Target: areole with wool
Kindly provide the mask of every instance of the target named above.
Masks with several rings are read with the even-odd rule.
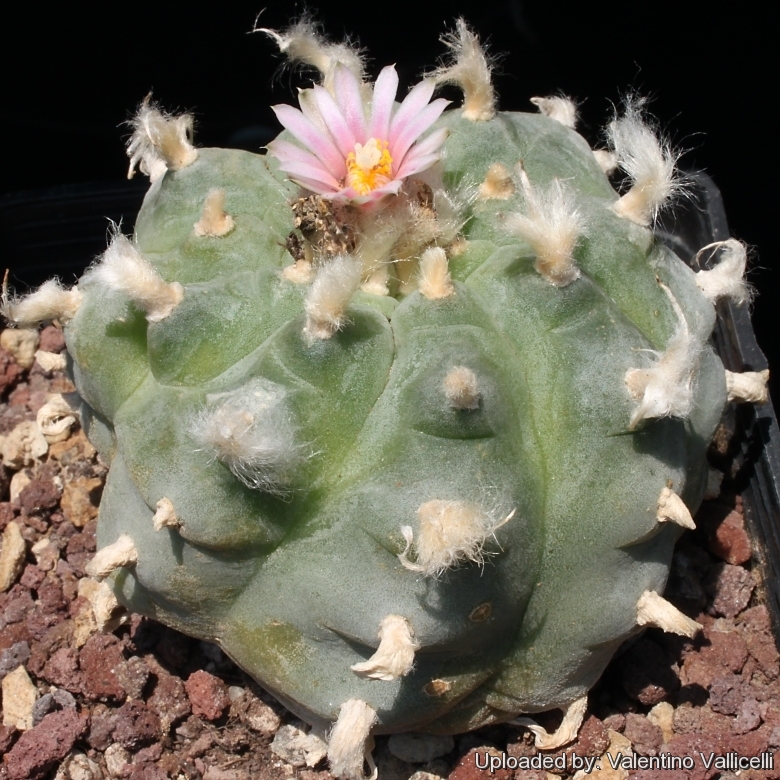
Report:
[[[681,189],[673,152],[644,118],[642,101],[632,100],[608,128],[610,149],[594,151],[575,130],[576,108],[567,98],[534,98],[538,115],[497,112],[488,58],[464,21],[444,39],[452,58],[397,102],[398,75],[386,66],[371,85],[356,51],[323,39],[307,21],[271,35],[285,55],[318,69],[322,82],[300,92],[299,105],[274,108],[285,130],[264,155],[193,146],[191,117],[168,115],[146,100],[137,114],[128,154],[152,182],[131,239],[117,231],[103,257],[69,290],[52,280],[26,298],[4,298],[4,315],[24,328],[55,319],[63,324],[78,404],[53,403],[41,423],[49,425],[77,406],[83,427],[111,467],[100,510],[97,554],[89,567],[125,607],[217,644],[299,716],[329,735],[329,761],[334,775],[357,780],[373,769],[370,735],[410,730],[455,733],[510,720],[533,729],[538,747],[552,749],[576,737],[590,690],[621,642],[650,625],[692,637],[699,626],[662,598],[673,548],[708,486],[706,449],[727,402],[764,399],[766,376],[727,373],[708,343],[719,297],[747,298],[744,247],[733,239],[702,251],[721,253],[714,269],[695,273],[653,236],[654,215]],[[550,734],[525,716],[556,707],[565,711],[560,729]],[[432,95],[445,82],[464,92],[461,108]],[[620,195],[608,177],[619,166],[629,181]]]

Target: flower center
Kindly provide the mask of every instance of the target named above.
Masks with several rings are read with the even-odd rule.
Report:
[[[364,145],[356,142],[354,151],[349,153],[346,160],[347,170],[346,184],[361,195],[365,195],[390,181],[392,177],[392,159],[388,150],[388,143],[371,137]]]

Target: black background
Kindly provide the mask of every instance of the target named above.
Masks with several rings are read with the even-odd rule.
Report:
[[[408,5],[382,0],[349,1],[320,6],[317,16],[335,40],[350,33],[368,51],[374,76],[384,64],[397,63],[404,91],[445,51],[438,38],[462,14],[502,60],[495,80],[502,110],[533,110],[528,98],[562,91],[582,102],[580,131],[594,144],[620,96],[631,90],[652,97],[651,109],[678,147],[687,150],[681,165],[710,173],[722,191],[733,234],[753,247],[750,278],[760,293],[753,307],[758,340],[773,364],[780,367],[780,351],[776,340],[779,276],[776,268],[778,166],[774,154],[778,123],[769,116],[777,100],[776,33],[769,4],[726,4],[621,2],[569,3],[511,0]],[[279,71],[280,60],[271,41],[261,34],[249,34],[262,7],[259,2],[137,3],[86,7],[79,4],[21,3],[4,12],[1,53],[3,59],[2,168],[0,191],[8,193],[72,183],[123,179],[127,163],[122,149],[128,128],[121,126],[149,89],[164,108],[195,112],[197,145],[257,148],[278,132],[269,104],[294,101],[294,86],[308,84],[304,76]],[[261,26],[280,28],[304,9],[299,2],[273,2],[260,17]],[[0,262],[13,267],[14,257],[3,257]],[[18,280],[25,271],[13,269]]]

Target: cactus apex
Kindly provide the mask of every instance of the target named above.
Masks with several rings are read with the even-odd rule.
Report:
[[[587,695],[571,702],[563,711],[565,716],[557,730],[549,734],[545,729],[530,718],[518,718],[512,721],[511,724],[527,727],[535,736],[535,746],[541,750],[555,750],[571,742],[576,738],[584,718],[588,703]]]
[[[555,179],[547,188],[539,189],[532,186],[521,163],[519,169],[526,202],[526,213],[515,212],[508,215],[505,223],[508,231],[517,235],[528,242],[536,254],[535,269],[551,284],[557,287],[564,287],[579,278],[580,272],[573,259],[573,252],[579,238],[585,231],[584,219],[576,205],[573,192],[561,180]]]
[[[769,369],[756,372],[744,372],[740,373],[725,371],[728,400],[732,402],[764,404],[768,401],[768,382],[770,374]]]
[[[165,497],[156,502],[156,511],[153,517],[153,523],[155,531],[159,531],[166,527],[174,528],[178,528],[182,525],[176,514],[173,504],[169,498]]]
[[[85,570],[88,575],[98,580],[103,580],[118,568],[134,566],[138,561],[138,552],[132,539],[127,534],[121,534],[115,542],[99,550],[90,562],[86,565]]]
[[[504,166],[499,163],[494,163],[489,168],[485,177],[478,190],[478,198],[484,200],[506,200],[512,197],[515,192],[515,187],[510,174]]]
[[[420,260],[419,277],[419,291],[426,299],[433,300],[450,297],[455,294],[455,289],[452,283],[445,250],[440,247],[430,247],[423,252]]]
[[[575,129],[578,117],[577,104],[573,99],[566,96],[553,96],[549,97],[531,97],[530,102],[538,107],[539,111],[543,114],[571,129]]]
[[[225,212],[225,190],[221,188],[213,188],[208,192],[204,202],[201,218],[194,226],[195,235],[202,236],[221,237],[226,235],[232,231],[235,225],[233,218]]]
[[[184,289],[178,282],[167,283],[127,237],[116,228],[111,242],[97,265],[93,266],[83,277],[83,281],[100,284],[111,291],[125,295],[139,308],[144,311],[148,322],[159,322],[168,317],[183,299]]]
[[[444,380],[444,388],[449,406],[459,410],[474,410],[479,408],[480,394],[477,377],[472,370],[464,366],[455,366],[449,371]]]
[[[667,632],[692,638],[703,628],[700,624],[688,617],[654,591],[646,590],[640,597],[637,603],[637,626],[651,626],[659,628]]]
[[[445,34],[440,40],[452,51],[452,60],[449,65],[438,68],[432,75],[437,84],[454,84],[463,91],[464,99],[462,113],[464,118],[474,121],[484,121],[492,119],[496,112],[496,98],[491,77],[493,62],[480,43],[478,36],[470,30],[464,19],[460,18],[456,23],[455,31]]]
[[[377,771],[371,755],[373,744],[370,732],[377,718],[376,712],[364,701],[357,699],[350,699],[341,705],[338,718],[330,734],[328,749],[328,757],[331,773],[336,777],[345,780],[366,780],[364,773],[364,763],[368,763],[371,770],[370,780],[376,780]]]
[[[689,530],[695,530],[696,527],[692,515],[680,496],[675,493],[668,487],[664,487],[660,494],[657,505],[657,512],[656,516],[659,523],[669,521]]]
[[[404,617],[397,615],[389,615],[381,621],[379,632],[380,643],[378,649],[367,661],[356,664],[350,667],[353,672],[360,677],[386,681],[390,681],[409,673],[413,669],[415,652],[420,646],[414,639],[414,633],[410,624]]]

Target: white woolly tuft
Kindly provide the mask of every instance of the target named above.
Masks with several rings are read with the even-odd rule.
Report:
[[[537,106],[540,112],[545,115],[569,128],[574,129],[578,119],[577,103],[573,99],[566,96],[553,96],[551,97],[534,97],[530,99],[531,103]]]
[[[141,104],[135,116],[129,123],[134,130],[127,146],[127,153],[130,158],[128,178],[133,178],[136,166],[154,182],[163,176],[167,170],[179,170],[192,164],[197,158],[198,152],[192,144],[193,118],[190,114],[172,115],[159,109],[157,105],[152,102],[149,94]]]
[[[515,192],[515,187],[510,174],[504,166],[499,163],[493,163],[487,171],[486,177],[480,185],[478,191],[478,197],[483,200],[506,200],[512,197]]]
[[[669,142],[658,133],[643,117],[644,99],[630,98],[626,102],[624,114],[610,123],[607,130],[608,138],[621,169],[625,171],[632,183],[630,190],[623,195],[614,207],[617,213],[643,226],[648,226],[654,221],[661,208],[676,194],[682,190],[682,184],[676,170],[676,164],[679,154],[673,150]]]
[[[91,561],[85,566],[85,570],[88,575],[98,580],[102,580],[109,576],[117,568],[134,566],[138,561],[138,553],[132,538],[125,534],[121,534],[116,541],[98,551]]]
[[[38,411],[36,417],[36,423],[49,444],[55,443],[66,440],[69,436],[71,427],[75,424],[79,416],[79,405],[81,400],[77,393],[70,393],[64,394],[56,393],[50,395],[43,406]]]
[[[335,777],[344,780],[366,780],[364,773],[364,763],[368,763],[371,772],[370,779],[375,780],[377,773],[371,754],[373,747],[373,740],[370,732],[377,719],[376,712],[364,701],[357,699],[350,699],[342,704],[338,718],[330,734],[328,748],[328,758],[331,772]]]
[[[769,395],[768,391],[769,369],[758,372],[745,372],[739,373],[726,370],[725,372],[728,400],[739,403],[747,403],[764,404],[768,401]]]
[[[431,75],[438,84],[454,84],[462,90],[464,95],[463,114],[464,118],[475,121],[484,121],[494,118],[496,98],[491,77],[493,62],[481,45],[478,36],[470,30],[463,18],[456,21],[456,30],[443,36],[441,40],[452,52],[452,63],[438,69]]]
[[[164,527],[177,528],[181,527],[181,523],[176,514],[175,509],[170,499],[164,497],[156,502],[156,510],[153,519],[153,526],[156,531],[161,531]]]
[[[696,284],[706,297],[715,302],[721,298],[727,297],[739,304],[748,303],[752,297],[752,289],[744,279],[747,262],[747,251],[743,243],[733,239],[707,245],[698,252],[694,262],[697,263],[702,254],[708,250],[721,249],[721,259],[717,266],[709,270],[702,270],[696,273]]]
[[[666,632],[673,633],[691,638],[703,629],[701,625],[687,616],[655,592],[647,590],[640,597],[637,603],[637,626],[651,626],[659,628]]]
[[[308,15],[304,15],[301,19],[282,32],[267,28],[255,27],[254,32],[261,32],[271,37],[284,55],[294,64],[301,63],[316,68],[322,76],[322,85],[333,94],[333,80],[336,68],[340,65],[346,67],[360,80],[364,80],[364,58],[360,50],[352,45],[348,41],[338,44],[331,43],[322,35],[317,25]]]
[[[169,316],[183,298],[184,290],[178,282],[166,283],[145,257],[138,251],[133,243],[116,229],[110,244],[98,263],[89,269],[82,279],[83,284],[94,283],[102,286],[113,292],[127,296],[137,306],[144,311],[149,322],[158,322]]]
[[[614,152],[602,149],[593,150],[594,158],[606,176],[610,176],[616,171],[619,166],[619,162]]]
[[[472,370],[464,366],[455,366],[447,374],[444,381],[444,388],[447,401],[450,407],[460,410],[474,410],[479,408],[480,394],[477,377]]]
[[[642,420],[669,417],[686,418],[692,409],[692,387],[694,375],[699,363],[700,346],[690,332],[682,310],[669,289],[665,285],[661,286],[671,301],[678,319],[678,326],[662,354],[652,352],[659,360],[649,369],[630,369],[625,376],[625,381],[632,398],[639,402],[630,419],[629,430],[634,430]]]
[[[408,621],[400,615],[389,615],[381,621],[379,633],[380,644],[377,650],[367,661],[350,666],[351,670],[358,676],[378,680],[391,681],[409,673],[413,669],[415,652],[419,649],[419,645],[414,639],[414,633]]]
[[[305,300],[306,322],[303,332],[310,337],[318,339],[329,339],[347,323],[345,311],[350,301],[360,285],[362,272],[362,263],[347,255],[341,255],[330,260],[318,271]]]
[[[231,232],[235,225],[233,218],[225,212],[225,190],[221,188],[213,188],[208,192],[204,202],[201,218],[194,226],[195,235],[201,236],[222,237]]]
[[[656,517],[658,522],[665,522],[669,521],[689,530],[695,530],[696,527],[692,515],[680,496],[675,493],[668,487],[664,487],[661,492],[658,499]]]
[[[563,711],[564,715],[562,722],[555,732],[549,734],[545,729],[530,718],[517,718],[511,721],[511,725],[519,725],[525,727],[534,734],[536,748],[542,750],[555,750],[574,741],[577,736],[587,710],[588,700],[587,694],[568,705]]]
[[[67,368],[67,352],[59,353],[54,353],[37,349],[35,353],[35,359],[44,371],[48,372],[63,371]]]
[[[409,570],[419,572],[428,577],[435,577],[463,561],[469,561],[481,564],[484,560],[483,546],[490,536],[514,516],[514,510],[506,517],[497,521],[479,506],[456,500],[432,500],[421,505],[417,511],[419,522],[418,540],[414,542],[414,534],[411,526],[403,526],[401,530],[406,542],[406,548],[398,557],[403,566]],[[409,561],[408,554],[413,545],[415,549],[416,562]]]
[[[573,252],[579,238],[585,231],[585,220],[577,207],[575,193],[557,178],[545,189],[534,189],[521,166],[519,170],[526,201],[526,214],[516,212],[508,215],[505,222],[506,229],[527,241],[536,253],[535,269],[550,283],[557,287],[567,286],[580,276],[580,272],[573,259]]]
[[[420,260],[418,287],[420,292],[426,299],[433,300],[454,296],[455,292],[449,270],[448,262],[445,250],[440,247],[430,247],[424,251]]]
[[[190,435],[202,448],[214,453],[246,487],[277,495],[286,495],[298,468],[309,456],[308,447],[296,441],[297,433],[286,403],[286,391],[281,386],[263,379],[253,379],[234,391],[208,396],[206,408],[195,416],[189,426]]]
[[[9,296],[7,286],[7,271],[3,282],[2,301],[0,312],[13,325],[25,328],[37,327],[41,324],[55,320],[64,325],[75,316],[81,302],[81,294],[77,286],[70,289],[63,288],[57,279],[48,280],[35,291],[25,296]]]

